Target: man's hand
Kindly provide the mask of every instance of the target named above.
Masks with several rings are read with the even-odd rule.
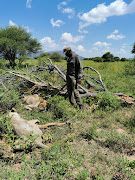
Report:
[[[77,79],[78,84],[81,84],[82,83],[82,79],[80,78],[81,79]]]

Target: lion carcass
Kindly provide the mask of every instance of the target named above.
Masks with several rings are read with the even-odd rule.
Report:
[[[23,100],[27,105],[25,105],[25,108],[31,111],[33,108],[37,108],[37,106],[40,110],[44,110],[47,104],[47,101],[42,98],[39,97],[38,94],[32,94],[34,95],[29,95],[24,97]]]
[[[36,147],[40,147],[47,148],[49,147],[47,146],[46,145],[42,143],[42,136],[43,134],[41,130],[39,129],[44,128],[46,128],[50,126],[61,126],[65,124],[71,125],[70,124],[69,120],[68,122],[58,123],[51,123],[43,125],[39,125],[35,123],[39,122],[38,123],[41,121],[37,120],[32,120],[28,121],[20,117],[20,116],[13,107],[12,109],[9,113],[8,115],[11,119],[11,123],[13,127],[13,129],[16,135],[20,136],[19,137],[28,135],[32,134],[33,135],[38,135],[38,136],[35,140]],[[14,148],[16,149],[22,149],[22,147],[20,147],[19,145]]]

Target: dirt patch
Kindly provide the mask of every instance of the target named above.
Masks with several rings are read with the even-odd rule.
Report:
[[[132,117],[132,112],[126,112],[125,115],[125,117],[130,118]]]
[[[135,147],[133,148],[129,151],[127,153],[127,159],[131,161],[135,160]]]
[[[9,144],[7,144],[6,140],[3,136],[0,140],[0,157],[1,159],[5,158],[3,159],[9,159],[7,158],[11,159],[10,158],[12,159],[11,150],[12,150]]]
[[[124,130],[120,128],[116,129],[116,132],[123,134],[127,134],[128,133]]]

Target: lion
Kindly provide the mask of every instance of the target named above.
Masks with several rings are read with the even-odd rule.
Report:
[[[48,148],[48,146],[42,143],[42,136],[43,134],[41,130],[40,129],[44,128],[48,128],[50,126],[61,126],[66,124],[70,125],[70,122],[69,121],[61,123],[50,123],[43,125],[42,125],[35,124],[41,122],[38,120],[37,119],[28,121],[22,118],[21,117],[16,111],[15,108],[11,108],[13,109],[8,113],[8,117],[12,118],[11,119],[11,123],[13,127],[13,129],[16,135],[20,137],[24,137],[24,136],[32,134],[32,135],[36,135],[39,136],[35,139],[35,143],[36,147],[44,148]],[[23,148],[18,145],[14,148],[17,150],[21,150]],[[17,144],[16,142],[15,144]]]
[[[23,100],[27,105],[24,106],[25,108],[31,111],[33,108],[37,108],[37,107],[41,110],[43,110],[41,111],[45,110],[45,108],[47,105],[47,101],[42,98],[39,97],[38,94],[32,94],[34,95],[29,95],[24,97]]]

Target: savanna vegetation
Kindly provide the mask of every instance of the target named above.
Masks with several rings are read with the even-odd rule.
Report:
[[[83,113],[78,109],[73,108],[70,104],[67,98],[56,94],[48,94],[48,91],[44,91],[38,90],[37,93],[42,97],[47,97],[48,104],[45,111],[39,111],[37,108],[32,111],[27,111],[24,107],[22,100],[22,95],[27,89],[27,81],[25,84],[16,79],[11,78],[12,74],[5,76],[11,80],[6,83],[7,78],[0,82],[0,154],[0,179],[20,180],[31,179],[35,180],[42,179],[56,179],[85,180],[89,179],[94,180],[134,180],[135,174],[135,104],[128,104],[118,99],[110,93],[120,92],[135,98],[135,60],[125,61],[103,62],[96,62],[89,59],[85,60],[82,60],[83,67],[88,66],[92,67],[99,71],[107,88],[107,92],[102,93],[94,97],[82,98],[83,104]],[[45,144],[49,146],[49,149],[35,148],[33,141],[35,137],[29,136],[27,142],[21,142],[25,144],[25,150],[21,151],[14,151],[14,140],[18,138],[13,132],[12,126],[10,120],[7,116],[8,110],[13,106],[21,116],[27,120],[36,119],[40,120],[40,124],[43,124],[53,122],[62,122],[70,120],[71,124],[70,127],[65,125],[59,128],[53,127],[43,130],[43,139]],[[56,64],[61,70],[66,69],[66,62],[62,56],[60,62],[56,60],[58,56],[56,52],[53,57],[51,54],[43,53],[33,59],[23,59],[20,64],[19,56],[15,60],[16,64],[13,68],[9,66],[9,61],[5,61],[3,57],[0,60],[0,78],[2,79],[7,71],[15,71],[26,76],[30,76],[29,72],[34,69],[35,66],[44,66],[44,62],[48,62],[47,57],[51,58],[54,64]],[[55,74],[44,71],[38,72],[38,78],[47,83],[50,83],[56,86],[63,82]],[[35,70],[35,77],[37,76],[37,72]],[[29,145],[31,145],[32,149],[29,149]]]
[[[3,56],[6,61],[7,59],[10,63],[10,66],[14,67],[16,63],[15,64],[15,60],[18,56],[20,61],[22,58],[26,58],[28,54],[32,53],[36,53],[41,47],[40,43],[37,42],[36,38],[32,38],[30,33],[28,33],[26,29],[25,29],[21,27],[11,26],[9,27],[8,27],[0,29],[0,52],[1,56]]]
[[[97,62],[109,62],[122,61],[122,62],[125,61],[130,61],[133,59],[123,58],[125,57],[121,58],[120,58],[116,56],[115,56],[109,52],[106,53],[102,55],[104,56],[100,57],[86,58],[83,59],[86,60],[91,60]],[[132,51],[133,54],[134,50],[134,48]]]

